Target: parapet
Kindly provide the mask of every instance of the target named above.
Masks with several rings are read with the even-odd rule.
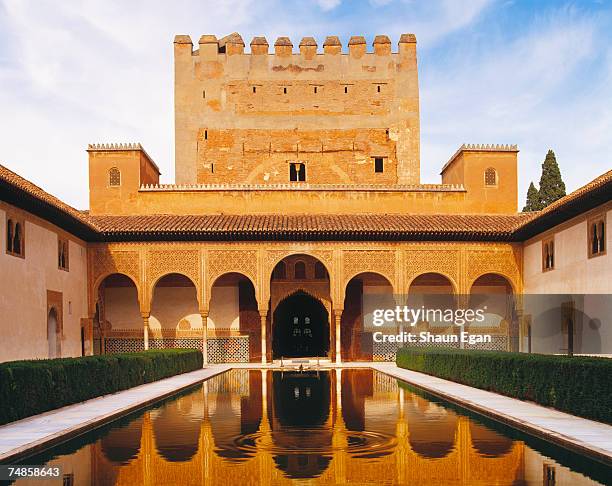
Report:
[[[240,35],[235,32],[219,39],[213,35],[206,34],[201,36],[199,41],[200,49],[192,50],[191,55],[211,57],[218,54],[244,54],[245,43]],[[347,46],[348,54],[353,57],[359,58],[368,53],[366,40],[364,36],[351,36]],[[374,55],[390,55],[392,51],[392,42],[388,35],[376,35],[372,44]],[[283,57],[291,56],[294,45],[289,37],[281,36],[274,43],[274,54]],[[322,45],[324,54],[342,54],[342,44],[338,36],[327,36]],[[302,38],[299,43],[300,53],[309,57],[317,54],[318,44],[314,37],[307,36]],[[250,41],[251,54],[258,55],[268,53],[269,44],[264,36],[256,36]],[[400,54],[410,44],[416,44],[416,38],[414,34],[405,33],[400,36],[398,44]],[[175,46],[182,46],[193,45],[191,38],[187,35],[176,35],[174,41]]]
[[[443,174],[444,172],[461,153],[466,152],[519,152],[517,144],[462,144],[459,148],[453,155],[446,163],[439,174]]]
[[[95,143],[93,144],[88,144],[87,152],[91,153],[98,152],[116,152],[137,151],[142,153],[148,160],[158,174],[161,174],[159,168],[140,143]]]

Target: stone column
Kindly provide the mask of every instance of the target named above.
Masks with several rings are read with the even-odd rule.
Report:
[[[339,364],[342,360],[341,359],[341,323],[342,309],[337,309],[334,311],[335,331],[335,362]]]
[[[143,326],[144,346],[144,350],[148,350],[149,348],[149,320],[150,314],[148,313],[142,313],[141,315],[143,319]]]
[[[266,334],[267,320],[267,310],[260,310],[261,328],[261,363],[266,365],[267,361],[267,338]]]
[[[201,318],[202,324],[202,343],[203,365],[208,364],[207,347],[207,325],[208,311],[200,311]]]

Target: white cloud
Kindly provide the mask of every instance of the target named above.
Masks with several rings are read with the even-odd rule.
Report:
[[[87,143],[97,142],[141,141],[159,165],[165,182],[174,180],[173,80],[172,39],[176,33],[190,33],[195,42],[201,33],[242,32],[247,45],[251,35],[266,35],[271,42],[277,35],[290,35],[294,41],[307,34],[313,36],[387,33],[396,38],[402,32],[417,32],[421,64],[422,160],[424,180],[440,180],[436,172],[461,142],[520,143],[522,195],[530,179],[537,178],[540,163],[549,146],[555,149],[569,187],[576,187],[610,167],[610,134],[612,130],[612,49],[597,20],[568,9],[551,17],[543,14],[521,38],[504,33],[484,47],[471,37],[460,45],[444,41],[488,22],[493,0],[411,2],[399,0],[373,7],[366,1],[320,0],[316,3],[283,3],[278,0],[174,1],[104,1],[0,0],[0,162],[76,207],[87,208]],[[594,57],[608,71],[594,79],[581,72]],[[322,14],[323,9],[333,9],[333,15]]]
[[[316,2],[320,7],[323,11],[328,11],[334,9],[340,5],[342,0],[316,0]]]
[[[609,153],[612,128],[612,87],[609,77],[598,73],[595,67],[612,66],[610,55],[601,52],[603,31],[596,18],[581,16],[571,10],[561,10],[536,21],[527,33],[510,43],[496,40],[479,50],[457,49],[444,62],[431,67],[421,79],[422,107],[422,165],[425,180],[437,180],[439,168],[460,143],[517,143],[521,151],[519,158],[519,199],[522,204],[530,179],[538,183],[541,164],[548,149],[554,149],[569,191],[573,190],[612,167]]]

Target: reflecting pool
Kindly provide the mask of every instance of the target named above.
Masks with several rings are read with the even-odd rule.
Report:
[[[601,484],[612,475],[609,468],[475,415],[404,384],[384,374],[368,369],[291,372],[240,369],[229,371],[145,410],[140,411],[34,457],[23,459],[22,464],[62,465],[64,477],[52,484],[136,485],[201,484],[213,485],[354,484],[419,484],[506,485]],[[36,480],[31,484],[40,485],[46,481]]]

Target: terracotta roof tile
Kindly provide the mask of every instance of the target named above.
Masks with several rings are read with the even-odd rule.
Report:
[[[89,216],[103,235],[109,239],[165,235],[176,238],[187,237],[206,239],[291,240],[325,239],[372,240],[440,239],[475,240],[484,239],[511,240],[514,229],[524,220],[532,217],[528,215],[371,215],[365,214],[347,215],[177,215],[158,214],[154,215],[116,216]]]

